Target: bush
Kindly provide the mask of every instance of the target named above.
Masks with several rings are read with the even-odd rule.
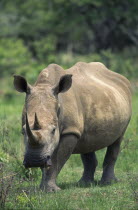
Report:
[[[8,77],[14,74],[21,74],[22,76],[31,75],[30,78],[35,77],[36,74],[38,73],[38,63],[33,59],[31,54],[26,46],[24,45],[22,40],[18,39],[8,38],[3,38],[5,39],[0,39],[0,77]],[[39,65],[40,67],[40,64]],[[36,72],[37,70],[37,73]]]
[[[0,42],[0,55],[1,59],[0,64],[0,75],[1,77],[14,74],[15,72],[19,74],[20,73],[25,74],[28,68],[27,69],[29,62],[30,64],[31,56],[29,52],[25,46],[24,46],[22,41],[21,40],[9,39],[1,39]]]
[[[22,40],[18,39],[8,38],[2,38],[4,39],[0,39],[0,95],[5,96],[7,100],[8,99],[12,99],[14,90],[13,83],[13,77],[12,79],[13,74],[18,74],[27,77],[28,81],[32,83],[36,80],[38,73],[46,66],[42,64],[40,64],[35,60],[33,59],[31,54],[28,49],[24,44]]]
[[[34,44],[34,48],[36,52],[37,58],[38,58],[40,62],[45,63],[47,60],[47,63],[53,63],[55,61],[56,43],[56,37],[52,36],[47,36],[39,40],[34,41],[33,46]]]

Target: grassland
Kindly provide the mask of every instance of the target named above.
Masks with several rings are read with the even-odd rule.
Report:
[[[72,155],[62,170],[58,178],[58,185],[63,189],[60,192],[47,194],[39,190],[39,185],[41,177],[41,173],[39,169],[28,170],[24,169],[22,163],[24,150],[23,141],[21,133],[21,112],[24,100],[23,97],[17,94],[16,99],[12,99],[12,101],[7,100],[1,101],[0,106],[0,209],[41,209],[52,210],[61,209],[78,210],[82,209],[89,210],[115,210],[138,209],[138,131],[138,95],[136,92],[133,98],[133,117],[125,135],[120,154],[115,169],[119,182],[111,185],[102,187],[98,185],[94,185],[86,187],[80,187],[76,186],[76,182],[80,179],[83,170],[81,161],[79,155]],[[99,163],[96,171],[95,180],[99,181],[102,173],[102,163],[105,153],[105,149],[97,152],[98,161]]]

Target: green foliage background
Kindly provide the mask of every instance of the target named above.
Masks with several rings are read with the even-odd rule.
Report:
[[[5,94],[5,90],[11,92],[11,85],[9,81],[9,77],[16,73],[27,77],[32,82],[35,80],[39,72],[50,63],[57,63],[66,69],[78,61],[98,61],[102,62],[114,71],[121,73],[129,78],[134,79],[138,77],[137,64],[138,27],[138,2],[135,0],[121,0],[123,1],[115,0],[72,0],[68,1],[64,0],[45,0],[37,1],[27,0],[23,1],[17,0],[12,1],[8,0],[1,0],[0,3],[0,88]]]

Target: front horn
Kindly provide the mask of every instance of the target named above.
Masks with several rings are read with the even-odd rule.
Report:
[[[37,144],[36,138],[34,134],[32,132],[29,125],[27,113],[26,114],[26,129],[28,137],[28,141],[30,145],[34,145]]]

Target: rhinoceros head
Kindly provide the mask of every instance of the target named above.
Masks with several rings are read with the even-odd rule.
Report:
[[[14,75],[14,83],[15,89],[19,92],[26,92],[25,108],[23,114],[24,121],[23,124],[23,132],[26,148],[24,162],[25,167],[42,167],[51,165],[51,157],[56,149],[58,145],[60,136],[60,124],[59,122],[61,118],[60,105],[58,99],[58,94],[66,91],[70,88],[72,83],[72,78],[71,80],[72,75],[65,75],[61,77],[58,83],[53,86],[49,84],[42,84],[40,83],[32,87],[26,80],[23,76]]]

